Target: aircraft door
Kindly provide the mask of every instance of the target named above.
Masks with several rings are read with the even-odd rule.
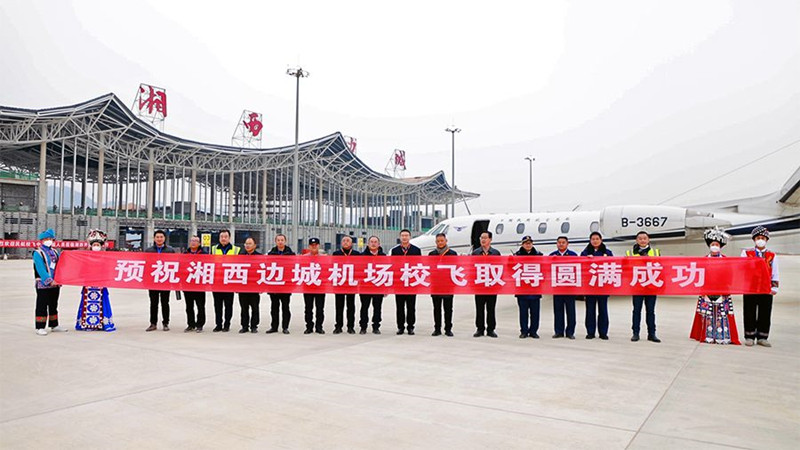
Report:
[[[490,220],[476,220],[473,224],[471,235],[471,249],[479,248],[480,244],[480,236],[484,231],[488,231]]]

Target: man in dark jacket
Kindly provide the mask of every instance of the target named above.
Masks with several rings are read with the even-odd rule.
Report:
[[[316,331],[319,334],[326,334],[323,328],[324,318],[325,293],[303,293],[304,303],[304,316],[306,327],[304,334],[310,334]],[[309,251],[305,256],[319,256],[320,239],[313,237],[308,240],[308,247]],[[316,311],[316,317],[313,315]],[[316,318],[316,323],[313,319]]]
[[[566,335],[567,339],[575,339],[574,334],[576,323],[576,314],[575,295],[553,295],[554,322],[554,333],[553,338],[562,338]],[[569,242],[567,236],[559,236],[557,239],[557,249],[548,256],[577,256],[576,253],[568,249]],[[565,325],[565,314],[566,316],[566,328]]]
[[[369,324],[369,307],[371,303],[373,308],[372,334],[382,334],[379,330],[382,318],[382,308],[383,294],[360,294],[361,305],[360,312],[360,334],[366,334],[367,325]],[[368,240],[368,244],[367,249],[360,255],[365,256],[385,256],[378,237],[372,235]]]
[[[450,295],[432,294],[434,322],[434,330],[431,336],[438,336],[442,334],[442,307],[444,307],[444,317],[445,321],[444,332],[446,336],[453,337],[452,328],[453,303],[454,295]],[[457,256],[456,252],[449,248],[447,238],[444,233],[440,233],[435,236],[436,242],[436,248],[429,253],[429,256]]]
[[[346,325],[348,334],[355,334],[354,323],[355,325],[355,294],[335,294],[335,327],[333,333],[338,334],[342,333],[344,319],[345,305],[346,303],[347,321]],[[341,240],[341,249],[334,251],[333,256],[347,257],[360,255],[361,254],[352,247],[353,243],[351,236],[343,236]]]
[[[145,330],[149,332],[157,329],[159,299],[161,304],[163,329],[165,331],[169,331],[170,308],[169,304],[170,290],[149,290],[150,308],[150,326]],[[164,231],[159,229],[154,232],[154,245],[147,248],[144,252],[155,253],[176,253],[174,249],[166,244],[166,235]]]
[[[526,294],[524,295],[516,295],[519,309],[520,329],[520,334],[519,338],[523,339],[529,337],[539,339],[538,331],[540,320],[540,306],[541,294]],[[521,243],[521,246],[518,251],[514,253],[514,256],[542,256],[543,254],[535,249],[531,236],[524,236]]]
[[[279,310],[282,314],[283,318],[281,322],[281,326],[283,334],[289,334],[289,325],[291,317],[290,304],[291,294],[285,293],[277,293],[273,294],[269,294],[271,302],[271,327],[265,332],[269,334],[278,332],[279,316]],[[268,253],[268,255],[281,255],[285,256],[294,255],[294,252],[286,244],[286,237],[282,233],[275,236],[275,245]]]
[[[608,295],[587,295],[585,298],[586,309],[585,320],[585,325],[587,332],[586,339],[593,339],[595,336],[595,330],[599,331],[599,337],[603,340],[608,340],[609,317],[608,314]],[[611,250],[606,248],[602,240],[602,235],[596,231],[590,234],[590,241],[586,248],[581,252],[581,256],[593,257],[613,256]]]
[[[187,315],[187,327],[183,332],[202,332],[206,320],[205,313],[205,300],[206,296],[204,291],[184,291],[186,313]],[[189,246],[184,254],[199,255],[208,253],[201,247],[201,240],[197,235],[190,237]],[[195,304],[197,308],[197,313],[195,317]]]
[[[396,304],[397,334],[402,335],[407,324],[408,335],[415,335],[414,328],[416,319],[415,314],[416,295],[399,295],[395,294]],[[400,244],[391,249],[390,256],[421,256],[421,250],[417,247],[410,243],[411,234],[409,230],[403,229],[399,233],[400,240]]]
[[[495,331],[496,327],[496,309],[497,295],[475,295],[476,315],[476,331],[472,336],[479,337],[483,336],[485,331],[487,336],[494,338],[498,337]],[[491,246],[492,238],[492,233],[488,230],[481,233],[480,238],[480,247],[476,248],[471,254],[475,256],[501,256],[500,252]]]
[[[241,328],[239,333],[245,333],[249,332],[254,333],[258,333],[258,326],[260,322],[260,293],[256,292],[242,292],[238,294],[239,300],[241,310],[240,319]],[[254,256],[263,255],[256,250],[258,244],[253,237],[248,237],[244,243],[244,251],[241,255]]]

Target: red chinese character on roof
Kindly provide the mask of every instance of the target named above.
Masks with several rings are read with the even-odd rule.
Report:
[[[253,137],[257,137],[263,128],[263,124],[259,117],[260,115],[259,113],[251,112],[248,117],[249,117],[249,121],[243,121],[244,126],[249,130]]]
[[[148,114],[152,115],[155,109],[156,114],[160,114],[165,118],[167,115],[167,101],[166,92],[163,90],[157,90],[152,86],[144,85],[140,85],[139,92],[140,92],[138,106],[140,111],[146,108]],[[149,93],[145,88],[146,86],[149,90]]]

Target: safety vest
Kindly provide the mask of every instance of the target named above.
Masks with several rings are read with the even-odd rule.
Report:
[[[761,252],[763,257],[767,263],[769,271],[770,281],[772,278],[772,267],[775,256],[775,254],[769,251]],[[759,257],[758,253],[754,250],[746,250],[745,252],[748,257]]]
[[[211,249],[211,254],[214,255],[224,255],[219,245],[214,245]],[[240,247],[233,245],[231,250],[226,254],[228,255],[238,255],[240,252]]]
[[[645,256],[651,257],[656,256],[660,256],[660,250],[656,248],[651,247],[648,251],[647,255]],[[633,251],[632,250],[628,250],[627,252],[626,250],[626,256],[642,256],[637,253],[633,253]]]

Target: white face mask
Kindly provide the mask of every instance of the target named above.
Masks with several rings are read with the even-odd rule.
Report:
[[[768,242],[764,239],[758,239],[756,240],[755,241],[755,245],[759,248],[763,248],[766,246],[766,242]]]
[[[102,250],[102,246],[100,245],[92,245],[91,248],[92,251],[100,251]]]
[[[42,245],[46,247],[51,247],[53,243],[53,240],[48,240],[50,239],[42,241]]]
[[[720,246],[714,245],[713,245],[709,247],[711,252],[714,253],[719,253],[721,249]]]

